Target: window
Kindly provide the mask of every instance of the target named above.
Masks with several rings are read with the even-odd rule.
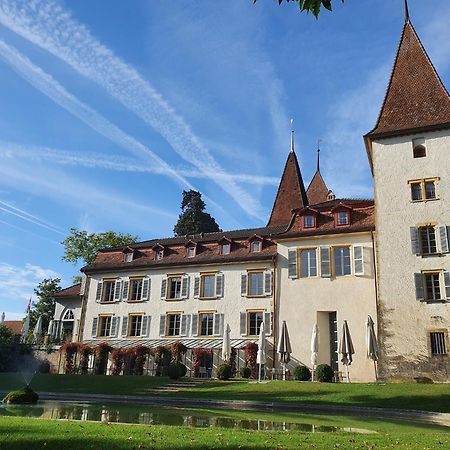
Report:
[[[419,227],[420,236],[421,252],[422,255],[433,254],[437,253],[436,236],[434,227]]]
[[[180,276],[178,277],[171,277],[168,279],[169,285],[168,295],[167,298],[170,299],[181,299],[182,287],[182,277]]]
[[[229,243],[223,243],[225,244],[221,244],[220,251],[221,254],[224,255],[230,254],[231,250],[231,244]]]
[[[111,332],[112,316],[100,316],[99,319],[98,336],[101,337],[106,337],[110,336]]]
[[[190,258],[195,257],[196,253],[196,247],[194,246],[191,246],[187,247],[187,257]]]
[[[168,314],[167,317],[167,322],[166,335],[171,336],[179,336],[180,334],[181,318],[181,314]]]
[[[425,138],[417,138],[417,139],[413,139],[412,143],[413,147],[413,157],[416,158],[421,158],[426,156]]]
[[[139,314],[141,315],[130,315],[129,324],[129,336],[135,336],[133,337],[141,336],[142,331],[142,327],[143,315]]]
[[[425,197],[427,200],[436,198],[435,181],[425,181]]]
[[[140,301],[142,297],[143,278],[136,278],[130,280],[130,286],[129,301]]]
[[[129,262],[133,261],[133,253],[131,252],[125,254],[125,262]]]
[[[424,273],[425,290],[426,296],[426,301],[436,301],[441,300],[440,285],[440,279],[439,272],[434,273]]]
[[[304,218],[304,228],[314,228],[315,226],[315,217],[312,215],[305,215]]]
[[[161,249],[156,252],[156,260],[162,260],[164,255],[164,250]]]
[[[431,347],[431,351],[432,355],[443,355],[447,354],[446,343],[446,337],[445,332],[431,332],[430,335]]]
[[[418,183],[414,182],[416,183],[411,183],[411,196],[413,201],[421,201],[422,199],[422,188],[421,183]]]
[[[67,311],[64,316],[63,319],[65,321],[73,321],[74,319],[74,315],[72,310],[67,310]]]
[[[261,250],[261,241],[257,240],[251,242],[251,252],[253,253],[260,252]]]
[[[116,280],[104,280],[103,283],[103,289],[102,302],[112,302],[114,301],[115,281]]]
[[[200,325],[200,335],[203,336],[212,336],[213,334],[213,330],[214,314],[212,313],[202,313],[199,315]]]
[[[349,213],[345,211],[341,211],[337,213],[337,225],[339,226],[344,225],[348,225],[349,223]]]
[[[201,294],[200,296],[204,298],[211,298],[215,297],[215,290],[216,278],[215,274],[209,274],[207,275],[202,275],[201,278]]]
[[[263,271],[259,271],[257,272],[249,272],[248,275],[248,295],[251,296],[260,296],[264,295],[264,273]]]
[[[256,336],[259,335],[261,324],[263,321],[263,312],[259,311],[260,312],[249,312],[248,315],[248,335],[252,336]]]
[[[433,200],[437,199],[436,190],[436,185],[437,179],[425,179],[421,180],[417,180],[410,183],[411,189],[411,200],[417,202],[415,201]]]
[[[304,249],[306,250],[301,250],[300,255],[300,266],[301,264],[300,276],[305,278],[308,277],[313,277],[317,276],[317,259],[316,255],[317,253],[316,249]]]
[[[335,247],[333,250],[334,265],[335,275],[336,277],[341,276],[351,275],[350,247]]]

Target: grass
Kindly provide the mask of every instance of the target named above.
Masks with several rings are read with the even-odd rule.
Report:
[[[72,450],[99,449],[113,450],[124,449],[172,449],[176,448],[191,449],[221,449],[225,448],[254,449],[294,449],[303,448],[326,449],[372,449],[376,448],[421,449],[445,449],[450,447],[450,434],[438,431],[409,432],[393,429],[377,434],[363,435],[343,432],[325,433],[305,433],[296,431],[282,432],[263,432],[216,428],[198,429],[174,426],[148,426],[62,421],[9,417],[0,417],[0,449],[15,450],[29,450],[31,442],[33,449],[55,449],[67,448]]]

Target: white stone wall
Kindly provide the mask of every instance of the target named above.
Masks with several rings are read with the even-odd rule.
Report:
[[[429,337],[429,332],[435,330],[448,329],[450,321],[450,304],[423,304],[416,300],[414,274],[423,270],[450,270],[450,254],[440,256],[424,257],[413,255],[411,250],[410,227],[428,223],[433,223],[450,225],[450,136],[448,131],[439,131],[377,141],[373,143],[373,159],[375,192],[380,318],[380,326],[383,333],[384,369],[385,376],[407,378],[422,375],[446,379],[449,368],[447,358],[431,356]],[[426,178],[440,177],[437,188],[439,200],[413,203],[408,180]],[[412,138],[425,137],[427,155],[423,158],[413,158]]]
[[[342,331],[343,321],[347,319],[355,350],[354,360],[350,368],[350,380],[355,381],[373,381],[375,375],[373,362],[366,358],[366,321],[369,314],[376,323],[377,317],[372,237],[370,232],[300,239],[278,242],[278,266],[279,288],[277,299],[278,324],[285,320],[288,327],[293,352],[292,357],[291,368],[298,364],[303,364],[311,368],[311,356],[310,347],[313,325],[317,322],[320,334],[319,347],[319,364],[330,364],[330,350],[328,326],[328,312],[337,311],[337,327],[339,340]],[[352,266],[352,275],[339,277],[324,278],[320,277],[320,259],[318,251],[318,277],[290,279],[288,275],[288,250],[325,246],[335,246],[339,245],[362,245],[364,249],[364,275],[356,277]],[[338,370],[345,373],[345,369],[339,360]]]
[[[54,319],[58,325],[58,329],[55,331],[58,335],[62,321],[65,315],[68,310],[72,310],[74,315],[74,332],[72,336],[72,341],[77,341],[78,334],[81,315],[81,301],[79,297],[67,297],[63,298],[57,298],[55,304],[55,308]]]

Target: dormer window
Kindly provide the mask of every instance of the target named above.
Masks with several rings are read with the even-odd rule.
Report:
[[[339,211],[337,214],[337,225],[339,226],[348,225],[349,223],[349,212],[347,211]]]
[[[158,261],[163,259],[164,255],[164,250],[157,250],[156,255],[156,260],[158,260]]]
[[[252,253],[256,253],[261,252],[262,244],[262,242],[258,240],[255,240],[251,242],[251,251]]]
[[[423,138],[416,138],[418,139],[413,139],[412,143],[413,149],[413,157],[416,158],[421,158],[426,157],[426,152],[425,139]]]
[[[133,260],[134,254],[131,252],[125,254],[125,262],[132,262]]]
[[[315,226],[315,219],[314,215],[310,214],[303,216],[303,224],[304,228],[314,228]]]
[[[186,252],[186,256],[189,258],[195,257],[196,253],[196,247],[194,246],[188,246]]]
[[[220,245],[220,254],[225,255],[226,255],[230,254],[231,250],[231,245],[229,242],[225,242]]]

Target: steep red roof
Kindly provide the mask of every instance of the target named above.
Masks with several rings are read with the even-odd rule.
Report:
[[[367,134],[365,138],[375,138],[387,135],[405,134],[405,130],[411,130],[442,125],[450,127],[450,97],[434,67],[408,17],[405,23],[387,91],[375,128]]]
[[[73,297],[80,296],[80,293],[81,283],[79,283],[74,285],[67,288],[63,289],[54,295],[54,297]]]
[[[18,320],[19,321],[4,321],[3,324],[5,326],[15,335],[21,335],[22,331],[22,325],[23,325],[22,321]]]
[[[328,201],[328,196],[329,190],[325,183],[321,174],[319,170],[317,170],[307,189],[306,193],[308,199],[309,205],[312,205]]]
[[[287,159],[276,197],[268,224],[268,226],[276,226],[288,224],[292,216],[292,210],[308,206],[308,200],[301,174],[300,168],[298,162],[295,152],[291,151]]]

